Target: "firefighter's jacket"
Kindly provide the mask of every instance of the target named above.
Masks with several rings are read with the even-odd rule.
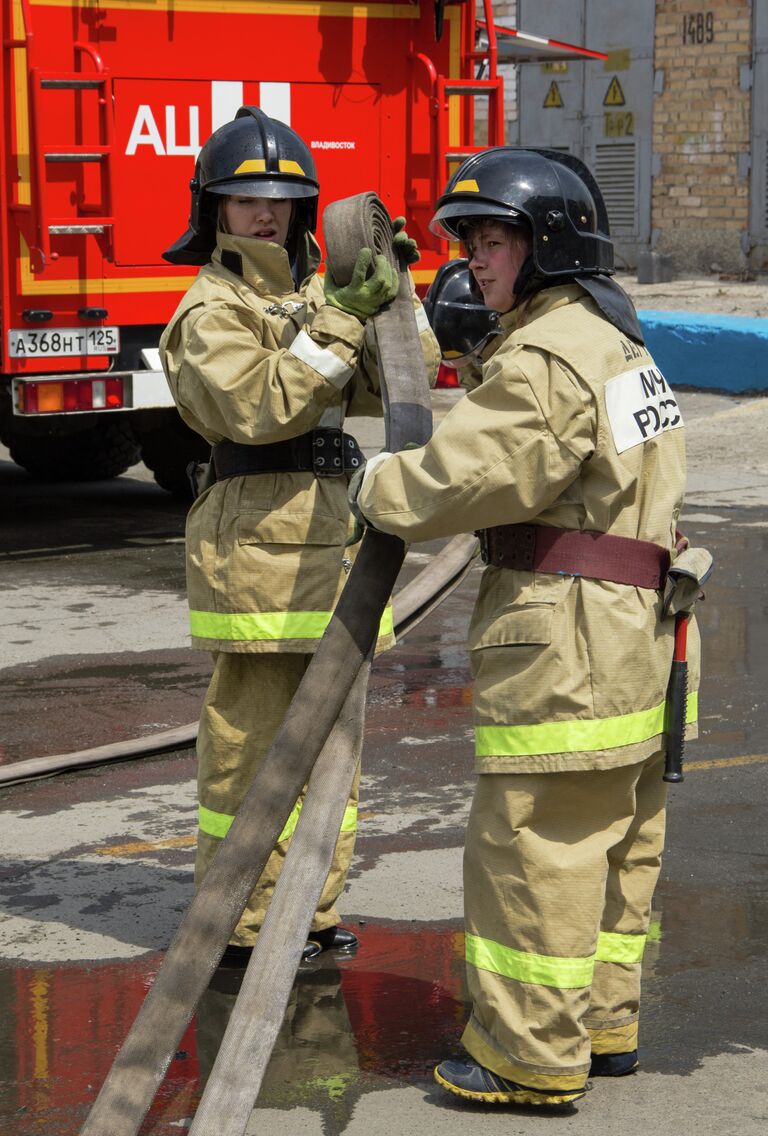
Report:
[[[375,527],[411,543],[514,522],[607,533],[653,542],[673,551],[685,484],[684,429],[675,398],[647,350],[620,333],[575,283],[539,292],[522,312],[503,315],[504,338],[483,369],[483,382],[453,407],[426,446],[394,455],[370,470],[358,499],[361,510]],[[470,627],[470,651],[475,684],[476,761],[478,772],[535,772],[606,768],[640,761],[663,746],[664,708],[673,650],[674,619],[660,620],[660,592],[588,578],[486,567]],[[695,736],[699,641],[694,625],[689,632],[688,737]]]
[[[254,446],[288,440],[320,426],[340,426],[345,414],[382,415],[372,327],[325,303],[322,282],[315,272],[320,252],[312,239],[312,272],[296,290],[286,250],[274,244],[220,234],[216,250],[182,300],[160,341],[161,359],[182,419],[213,444],[225,439]],[[344,563],[349,517],[346,476],[317,478],[310,472],[278,472],[228,478],[213,485],[192,505],[187,522],[187,581],[193,644],[209,650],[312,652],[324,631],[345,578]],[[434,381],[440,354],[415,293],[414,301],[429,378]],[[242,275],[222,265],[222,249],[228,264],[242,264]],[[390,609],[378,645],[391,630]]]

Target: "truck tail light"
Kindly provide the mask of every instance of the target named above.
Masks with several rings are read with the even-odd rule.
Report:
[[[125,405],[123,380],[119,378],[94,378],[53,381],[42,381],[26,380],[18,384],[19,398],[19,412],[28,415],[122,409]]]

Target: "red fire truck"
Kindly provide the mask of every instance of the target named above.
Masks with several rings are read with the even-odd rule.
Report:
[[[449,249],[427,232],[428,218],[453,162],[474,150],[476,102],[485,99],[488,145],[503,142],[503,82],[497,71],[497,36],[489,0],[480,20],[473,0],[363,0],[2,0],[2,121],[0,129],[0,438],[17,464],[47,480],[113,477],[141,458],[160,484],[173,492],[186,492],[185,465],[208,448],[177,416],[158,361],[157,338],[193,276],[162,261],[161,253],[183,229],[189,205],[188,184],[201,143],[243,104],[258,105],[295,128],[307,140],[317,160],[323,203],[364,190],[376,189],[393,215],[404,214],[424,253],[414,278],[425,289]],[[551,46],[505,28],[498,41],[540,58],[562,56],[568,45]]]

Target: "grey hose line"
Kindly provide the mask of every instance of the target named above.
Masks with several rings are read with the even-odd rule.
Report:
[[[23,760],[0,768],[0,786],[11,785],[93,767],[189,747],[196,742],[199,722],[195,721],[149,735],[70,752]],[[470,569],[477,552],[477,539],[470,535],[462,535],[451,540],[417,576],[394,596],[392,602],[394,631],[397,641],[401,641],[459,585]]]

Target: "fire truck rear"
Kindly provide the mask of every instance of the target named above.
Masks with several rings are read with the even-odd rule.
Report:
[[[160,366],[157,345],[160,333],[192,279],[189,271],[168,266],[160,255],[183,229],[189,208],[188,184],[201,143],[243,104],[253,104],[293,126],[307,140],[317,160],[323,203],[365,190],[376,189],[393,215],[404,214],[424,253],[415,280],[423,291],[449,250],[427,230],[433,203],[454,163],[475,150],[475,107],[483,99],[488,145],[503,142],[503,82],[497,71],[497,41],[522,34],[494,28],[490,0],[485,0],[485,19],[478,19],[474,0],[390,2],[221,0],[2,0],[2,120],[0,132],[0,438],[20,466],[47,480],[114,477],[141,458],[165,489],[185,494],[188,461],[205,456],[208,446],[178,418]]]

